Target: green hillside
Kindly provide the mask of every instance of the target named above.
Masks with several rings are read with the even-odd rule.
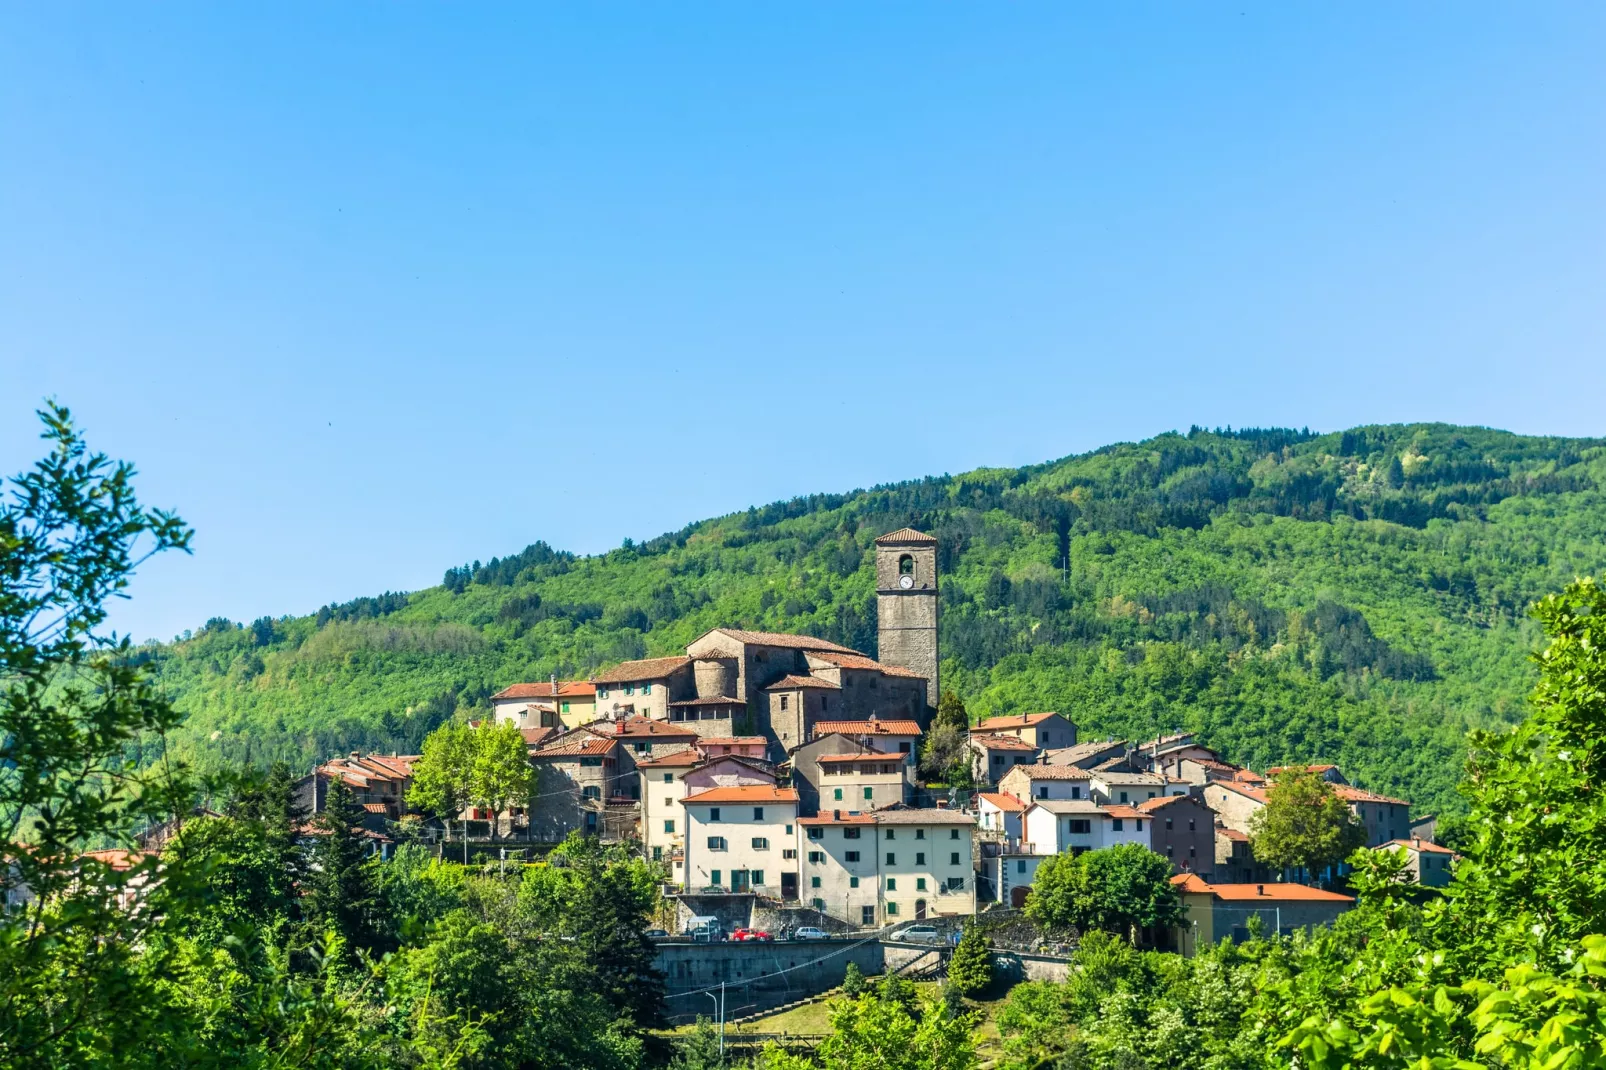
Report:
[[[880,533],[910,524],[941,539],[944,683],[962,694],[974,715],[1047,708],[1070,714],[1088,738],[1189,727],[1234,759],[1257,766],[1295,759],[1337,760],[1359,784],[1411,797],[1420,809],[1452,807],[1465,728],[1516,720],[1534,674],[1527,658],[1539,635],[1524,613],[1531,600],[1606,564],[1606,440],[1535,438],[1476,428],[1410,424],[1319,435],[1278,429],[1169,434],[1028,468],[985,470],[753,508],[591,558],[536,544],[513,556],[448,570],[440,587],[329,606],[313,616],[239,624],[215,619],[189,640],[142,649],[189,719],[178,747],[202,762],[288,758],[298,765],[351,749],[411,750],[440,721],[513,681],[582,675],[622,659],[672,652],[715,625],[811,633],[875,653],[871,540]]]

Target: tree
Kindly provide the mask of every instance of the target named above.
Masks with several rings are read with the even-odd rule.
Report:
[[[940,1000],[928,1000],[913,1010],[901,1000],[884,1000],[872,995],[833,1003],[831,1013],[832,1033],[818,1047],[818,1065],[825,1070],[971,1070],[978,1065],[971,1031],[975,1016],[950,1014]],[[765,1049],[757,1062],[761,1070],[813,1070],[810,1061],[790,1054],[772,1044]]]
[[[861,969],[856,962],[849,962],[845,969],[841,989],[842,993],[849,998],[857,998],[864,992],[866,985],[866,979]]]
[[[707,1019],[699,1016],[693,1031],[677,1043],[674,1057],[669,1064],[669,1070],[720,1070],[725,1064],[721,1048],[720,1036]]]
[[[377,892],[368,861],[368,849],[359,829],[364,812],[342,780],[336,779],[329,786],[323,812],[314,820],[316,839],[311,858],[311,873],[307,881],[304,908],[308,921],[317,928],[338,933],[351,949],[376,949],[383,940],[376,927]]]
[[[410,806],[441,819],[450,837],[450,821],[467,806],[470,800],[474,761],[472,729],[460,721],[447,721],[424,739],[419,759],[413,764],[411,785],[406,796]]]
[[[138,564],[155,552],[187,549],[191,532],[175,515],[139,505],[132,483],[133,467],[88,450],[65,408],[52,403],[39,413],[50,452],[29,471],[14,477],[0,506],[0,898],[22,895],[19,905],[0,913],[0,1066],[17,1067],[69,1066],[140,1049],[163,1023],[151,972],[138,950],[165,916],[158,903],[184,885],[176,865],[142,911],[121,910],[118,901],[156,878],[155,856],[125,855],[126,867],[81,856],[90,846],[136,847],[134,828],[190,809],[192,783],[167,761],[130,766],[129,755],[163,756],[166,734],[181,718],[151,686],[128,641],[103,632],[107,599],[120,595]]]
[[[1181,899],[1171,880],[1170,862],[1141,844],[1124,844],[1076,855],[1062,853],[1044,862],[1039,868],[1026,904],[1027,915],[1049,928],[1072,927],[1082,931],[1098,929],[1135,941],[1137,930],[1176,924],[1182,916]]]
[[[528,749],[516,724],[511,721],[501,721],[492,725],[484,724],[470,733],[472,759],[468,787],[469,800],[492,813],[492,839],[497,839],[501,814],[514,804],[527,805],[536,788],[536,772],[528,757]]]
[[[958,778],[969,780],[971,761],[971,752],[968,745],[968,731],[949,723],[935,723],[928,734],[920,754],[919,771],[922,778],[928,782],[952,783]]]
[[[963,996],[972,997],[982,992],[991,984],[993,977],[991,948],[981,926],[973,923],[965,927],[960,940],[950,958],[948,966],[948,982]]]
[[[1347,804],[1335,794],[1331,784],[1305,768],[1289,768],[1275,777],[1266,791],[1267,803],[1250,817],[1251,849],[1257,860],[1274,867],[1302,869],[1313,875],[1345,859],[1365,842],[1365,831]]]
[[[962,730],[969,730],[969,716],[963,700],[955,691],[944,691],[939,700],[934,725],[951,725]]]

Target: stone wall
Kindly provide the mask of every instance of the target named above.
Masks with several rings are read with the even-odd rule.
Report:
[[[836,939],[802,942],[700,944],[680,941],[659,943],[656,964],[666,977],[666,1012],[675,1025],[694,1021],[697,1016],[714,1017],[721,983],[725,983],[725,1017],[730,1020],[826,992],[841,985],[848,963],[856,963],[866,976],[881,973],[884,968],[883,946],[876,939]]]

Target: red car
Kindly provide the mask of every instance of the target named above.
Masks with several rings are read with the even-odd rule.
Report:
[[[743,942],[756,941],[769,942],[774,940],[773,934],[764,930],[742,927],[735,930],[730,936],[730,940],[734,942]]]

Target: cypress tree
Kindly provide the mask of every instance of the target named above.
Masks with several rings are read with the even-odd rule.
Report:
[[[336,780],[329,786],[325,809],[314,821],[317,839],[312,851],[311,866],[303,906],[308,923],[320,930],[334,930],[344,937],[349,949],[375,949],[379,942],[374,923],[377,895],[367,862],[367,847],[359,831],[363,811],[342,781]]]

